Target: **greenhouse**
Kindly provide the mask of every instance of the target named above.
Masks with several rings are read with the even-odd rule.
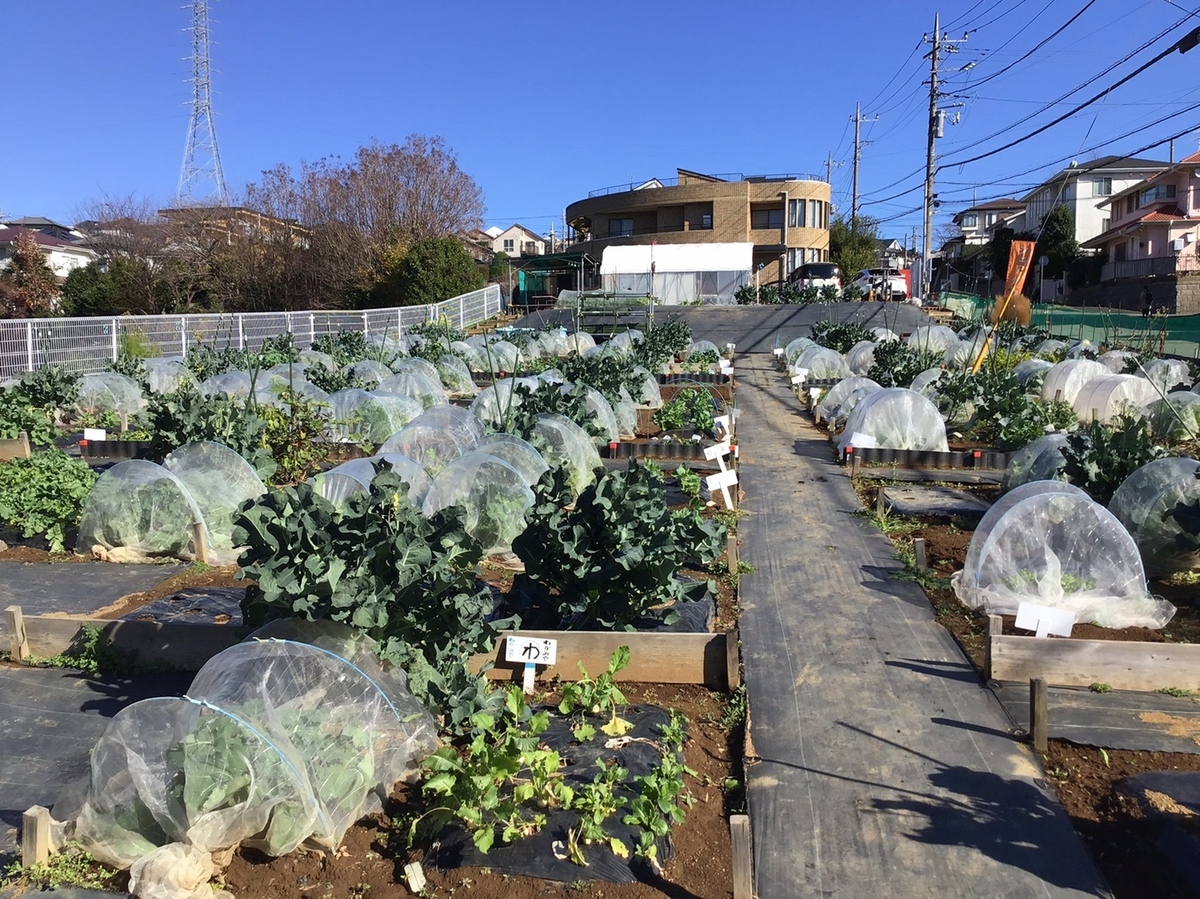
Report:
[[[264,495],[266,487],[251,465],[235,451],[221,444],[212,442],[197,442],[180,447],[166,456],[162,466],[184,485],[200,511],[207,530],[210,562],[219,565],[234,564],[239,551],[232,543],[233,521],[242,502]]]
[[[929,399],[914,391],[902,388],[886,388],[872,393],[860,402],[850,415],[838,443],[840,453],[844,454],[849,446],[947,452],[948,448],[944,423],[938,409]]]
[[[1077,620],[1115,629],[1134,626],[1160,628],[1169,622],[1175,610],[1171,604],[1150,595],[1137,544],[1113,514],[1078,490],[1060,482],[1042,481],[1029,483],[1005,495],[977,526],[969,545],[963,571],[955,575],[952,585],[957,596],[968,606],[996,615],[1015,615],[1022,601],[1073,612]]]
[[[433,480],[422,504],[422,512],[427,518],[450,506],[461,506],[465,513],[464,529],[480,542],[486,554],[509,553],[513,541],[526,527],[525,513],[534,506],[534,496],[521,472],[498,456],[485,452],[470,452],[448,463]]]
[[[1160,394],[1149,380],[1133,375],[1106,375],[1089,381],[1080,388],[1072,403],[1073,408],[1081,421],[1098,421],[1110,425],[1125,413],[1140,417],[1145,406],[1159,398]]]
[[[1200,567],[1200,534],[1186,532],[1172,514],[1178,505],[1193,506],[1200,504],[1200,463],[1191,458],[1164,458],[1147,463],[1132,473],[1115,492],[1109,504],[1109,509],[1133,537],[1140,551],[1147,573],[1153,576],[1163,576]]]
[[[1066,446],[1068,437],[1067,433],[1055,432],[1038,438],[1010,456],[1001,487],[1006,492],[1030,482],[1057,479],[1066,465],[1061,449]]]
[[[1081,389],[1089,382],[1109,375],[1108,369],[1097,361],[1082,359],[1073,359],[1058,363],[1046,372],[1041,389],[1041,396],[1046,402],[1060,400],[1072,405]]]
[[[81,376],[77,404],[81,411],[91,413],[112,412],[120,415],[131,416],[140,411],[144,404],[141,386],[132,378],[112,372],[95,373]]]
[[[145,460],[128,460],[117,463],[98,477],[85,503],[79,528],[78,547],[81,552],[111,561],[126,562],[147,562],[165,558],[176,558],[191,561],[196,558],[197,548],[194,542],[194,524],[204,525],[203,513],[182,481],[164,467]]]
[[[184,871],[199,865],[207,872],[198,879],[207,894],[215,855],[242,845],[278,857],[305,845],[333,850],[355,820],[380,808],[382,798],[438,745],[436,724],[408,692],[403,671],[385,672],[375,659],[373,642],[337,623],[276,621],[206,662],[184,697],[149,698],[122,709],[110,722],[89,756],[90,775],[78,813],[69,815],[74,837],[97,859],[131,872],[130,890],[141,896],[179,896]]]

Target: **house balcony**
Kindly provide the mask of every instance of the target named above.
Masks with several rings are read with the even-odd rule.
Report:
[[[1101,280],[1105,281],[1185,274],[1200,273],[1200,256],[1190,253],[1186,255],[1154,257],[1141,259],[1116,261],[1107,263],[1102,267]]]
[[[599,243],[608,241],[661,234],[691,232],[709,232],[713,230],[712,225],[703,226],[698,225],[682,226],[664,226],[649,228],[626,228],[614,233],[593,235],[586,232],[577,232],[570,238],[569,243],[573,244],[593,242]]]

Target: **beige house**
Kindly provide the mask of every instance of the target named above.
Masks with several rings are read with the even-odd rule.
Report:
[[[545,239],[531,230],[519,224],[514,224],[492,237],[492,249],[494,253],[503,252],[511,258],[517,258],[524,256],[545,255]]]
[[[45,257],[46,264],[56,277],[63,279],[73,270],[84,267],[99,257],[92,249],[61,239],[31,228],[18,226],[16,227],[0,227],[0,270],[8,267],[18,239],[22,234],[28,234],[33,236]]]
[[[599,260],[608,246],[694,244],[752,244],[752,266],[763,284],[782,280],[803,263],[829,260],[830,184],[800,175],[745,176],[740,174],[709,175],[678,169],[675,179],[660,179],[597,190],[566,208],[567,223],[573,231],[570,249]]]
[[[1102,271],[1102,281],[1118,279],[1200,272],[1200,153],[1196,153],[1097,204],[1106,211],[1112,227],[1082,245],[1086,248],[1104,251],[1108,261]]]

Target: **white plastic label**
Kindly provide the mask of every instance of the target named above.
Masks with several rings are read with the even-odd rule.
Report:
[[[83,439],[90,442],[93,441],[105,441],[107,438],[105,429],[93,428],[83,428]]]
[[[821,392],[822,388],[814,387],[809,389],[810,398],[813,403],[816,403],[820,397]]]
[[[860,432],[856,432],[851,435],[850,445],[856,448],[874,448],[878,445],[876,439],[872,436]]]
[[[730,442],[726,441],[704,449],[704,454],[706,459],[712,461],[727,455],[731,452]]]
[[[786,349],[778,347],[773,349],[773,355],[778,357],[783,355]]]
[[[734,370],[734,366],[730,363],[722,361],[720,364],[720,370],[722,374],[727,375],[731,375]]]
[[[517,636],[508,636],[506,640],[505,659],[509,662],[552,666],[556,663],[557,640],[548,638],[541,638]]]
[[[804,376],[798,374],[791,377],[791,383],[794,385],[800,385],[804,380]]]
[[[1075,622],[1075,612],[1028,602],[1021,602],[1018,607],[1015,625],[1019,629],[1035,631],[1036,637],[1042,638],[1052,635],[1069,637]]]
[[[726,488],[736,485],[738,482],[737,472],[731,469],[714,474],[706,477],[706,482],[710,490],[714,490]]]
[[[798,376],[802,379],[807,378],[810,370],[806,368],[800,367],[793,367],[793,374]]]

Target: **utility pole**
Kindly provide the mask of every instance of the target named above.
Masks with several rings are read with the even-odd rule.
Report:
[[[931,51],[927,55],[931,62],[928,135],[924,205],[924,227],[922,253],[921,290],[921,299],[927,298],[931,285],[931,260],[932,220],[936,202],[934,190],[934,179],[936,155],[935,140],[942,136],[944,125],[943,113],[939,110],[938,70],[941,54],[957,52],[957,44],[967,41],[966,32],[962,39],[952,40],[940,33],[940,14],[936,13],[932,37],[925,35],[923,42],[932,44]]]
[[[860,127],[863,122],[873,122],[878,121],[878,116],[868,120],[861,115],[860,105],[856,103],[856,111],[852,120],[854,124],[854,144],[852,173],[851,232],[857,232],[858,200],[859,196],[858,179],[861,156],[861,150]]]

